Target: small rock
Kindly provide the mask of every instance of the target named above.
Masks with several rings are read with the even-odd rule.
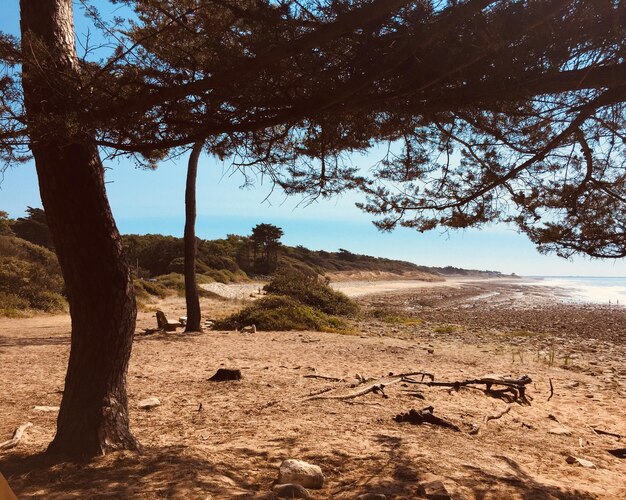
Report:
[[[324,481],[324,476],[320,467],[303,461],[292,459],[287,459],[280,465],[278,482],[282,484],[291,483],[296,483],[306,488],[319,489],[323,487]]]
[[[480,430],[480,428],[478,425],[474,424],[473,423],[469,431],[467,432],[471,435],[475,435],[479,434]]]
[[[160,400],[156,397],[149,397],[138,402],[138,408],[147,410],[161,405],[161,404]]]
[[[310,499],[311,496],[307,490],[302,486],[298,484],[278,484],[280,485],[275,485],[273,489],[274,495],[280,498],[297,498]]]
[[[547,431],[549,434],[566,436],[570,436],[573,432],[571,430],[565,427],[553,427]]]
[[[436,500],[448,500],[452,498],[442,481],[432,474],[427,474],[424,479],[418,483],[419,489],[419,493],[426,498]]]
[[[385,500],[387,499],[386,495],[382,494],[370,493],[364,493],[366,494],[362,494],[357,497],[356,496],[356,500]]]
[[[583,467],[590,468],[596,468],[595,464],[592,462],[588,460],[582,458],[576,457],[570,455],[566,457],[566,462],[569,464],[577,464]]]

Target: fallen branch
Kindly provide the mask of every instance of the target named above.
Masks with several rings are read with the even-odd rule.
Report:
[[[399,414],[394,417],[394,420],[399,423],[406,422],[416,425],[427,423],[451,429],[460,433],[460,428],[448,421],[436,416],[433,414],[434,408],[430,406],[418,411],[412,409],[407,413]]]
[[[407,377],[418,375],[422,375],[422,379],[427,376],[433,378],[435,378],[432,375],[424,372],[411,372],[395,375],[391,375],[372,382],[366,385],[362,389],[348,394],[340,395],[315,395],[305,398],[304,401],[309,401],[322,399],[339,400],[344,400],[351,399],[365,395],[372,392],[381,394],[384,398],[388,397],[384,394],[384,389],[388,386],[403,381]]]
[[[626,458],[626,448],[620,448],[622,449],[617,449],[607,450],[608,452],[617,458],[623,459]]]
[[[332,387],[326,387],[328,388],[323,388],[319,390],[312,392],[308,394],[308,397],[316,396],[323,393],[328,392],[336,388]]]
[[[0,444],[0,450],[5,450],[10,449],[18,445],[24,434],[25,430],[33,426],[33,423],[28,422],[17,427],[11,439]]]
[[[625,436],[623,436],[619,434],[592,427],[590,428],[598,435],[605,435],[617,438],[618,439],[620,439]]]
[[[525,375],[518,379],[512,379],[496,377],[486,377],[461,381],[448,382],[430,381],[418,381],[405,376],[402,382],[424,385],[431,387],[448,387],[458,391],[462,387],[466,387],[474,385],[485,385],[485,392],[490,395],[504,399],[506,397],[510,398],[512,402],[517,402],[530,405],[526,392],[526,386],[533,381],[530,377]],[[504,389],[492,389],[494,385],[504,386]]]
[[[509,405],[501,412],[495,415],[487,415],[485,418],[485,423],[489,422],[490,420],[494,420],[502,418],[505,414],[509,413],[511,409],[511,406]]]
[[[327,380],[332,381],[339,381],[344,380],[339,378],[328,376],[313,374],[309,375],[304,375],[303,378],[311,378]]]
[[[550,393],[548,398],[547,401],[550,401],[553,396],[554,391],[553,384],[551,378],[549,380],[550,389]]]

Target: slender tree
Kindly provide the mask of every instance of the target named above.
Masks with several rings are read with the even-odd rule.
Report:
[[[184,264],[185,292],[187,312],[187,320],[185,332],[197,332],[202,331],[201,322],[201,311],[197,286],[196,277],[197,243],[195,231],[196,215],[196,183],[199,157],[202,151],[204,145],[204,141],[200,141],[195,143],[191,151],[188,163],[185,197],[185,203],[186,211],[184,235]]]

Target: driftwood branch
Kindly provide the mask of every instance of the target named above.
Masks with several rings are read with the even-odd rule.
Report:
[[[427,423],[451,429],[455,431],[459,432],[460,428],[452,423],[433,414],[434,408],[430,406],[418,411],[414,409],[409,410],[409,412],[399,414],[394,417],[394,420],[399,423],[406,422],[416,425]]]
[[[321,375],[315,374],[311,374],[309,375],[304,375],[303,378],[311,378],[327,380],[332,381],[341,381],[342,379],[335,377]]]
[[[19,443],[22,438],[24,434],[25,430],[33,426],[33,424],[29,422],[19,426],[14,432],[13,436],[10,440],[0,443],[0,450],[5,450],[10,449],[14,447]]]
[[[421,375],[423,380],[424,377],[435,378],[430,374],[423,372],[411,372],[395,375],[391,374],[390,376],[376,380],[364,385],[364,387],[357,391],[341,395],[315,395],[305,398],[304,401],[309,401],[322,399],[337,400],[344,400],[351,399],[371,393],[377,393],[386,398],[384,390],[387,386],[403,381],[408,377]]]
[[[322,394],[330,391],[336,388],[334,387],[327,387],[312,392],[307,395],[308,397],[317,396],[320,394]]]
[[[490,420],[494,420],[502,418],[505,414],[509,413],[511,409],[511,406],[509,405],[501,412],[495,415],[489,415],[485,417],[485,423],[489,422]]]
[[[625,436],[623,436],[619,434],[607,431],[593,427],[591,427],[591,428],[595,434],[600,435],[605,435],[617,438],[618,439],[620,439]]]
[[[461,387],[469,387],[477,385],[484,385],[486,394],[504,399],[510,399],[510,402],[517,402],[530,405],[526,392],[526,386],[533,381],[526,374],[518,379],[511,379],[502,377],[483,377],[483,378],[449,382],[415,380],[406,375],[402,382],[424,385],[431,387],[448,387],[458,391]],[[493,386],[503,386],[503,389],[494,389]]]
[[[547,401],[550,401],[553,396],[554,392],[553,384],[551,378],[549,380],[550,389],[550,393],[548,398]]]

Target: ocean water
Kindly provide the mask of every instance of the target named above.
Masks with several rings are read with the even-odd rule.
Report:
[[[570,276],[533,276],[530,284],[549,287],[556,287],[562,289],[567,296],[573,301],[580,302],[601,304],[626,306],[626,277],[590,277],[586,276],[582,277]]]

